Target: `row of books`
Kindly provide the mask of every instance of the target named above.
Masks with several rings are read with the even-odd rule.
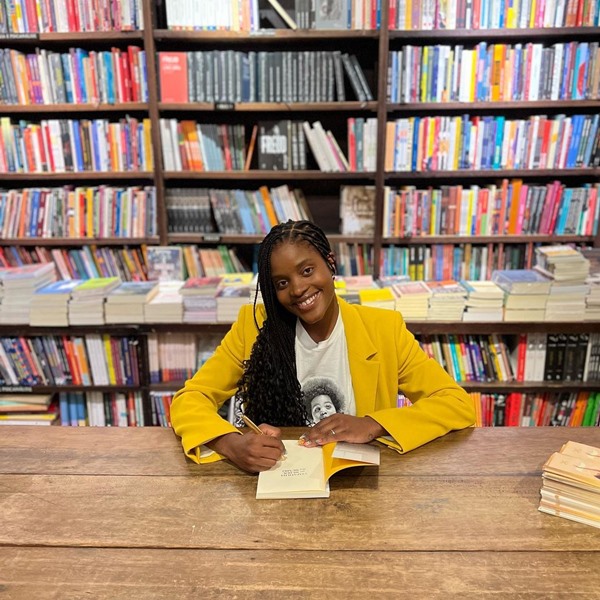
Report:
[[[600,51],[598,42],[574,42],[558,43],[548,46],[540,43],[492,44],[481,42],[472,49],[466,49],[463,45],[405,46],[389,54],[390,69],[388,85],[388,100],[393,103],[503,101],[570,100],[597,99],[600,94]]]
[[[436,360],[458,382],[474,381],[478,382],[501,381],[512,381],[514,376],[506,345],[500,336],[495,334],[486,336],[476,335],[449,334],[436,336],[423,336],[420,342],[421,346],[428,355]]]
[[[220,171],[243,170],[246,162],[245,129],[244,125],[210,124],[201,124],[194,121],[177,121],[177,119],[160,119],[160,126],[164,167],[166,171]]]
[[[147,336],[150,379],[150,383],[173,382],[179,384],[193,375],[213,354],[222,339],[222,334],[207,333],[200,336],[188,333],[153,333]]]
[[[138,0],[84,0],[76,2],[59,2],[55,0],[46,0],[42,2],[34,0],[0,0],[0,34],[100,31],[130,31],[143,29],[142,1]]]
[[[68,53],[53,52],[46,49],[35,48],[35,53],[25,53],[9,48],[0,49],[0,103],[24,105],[46,105],[60,103],[85,104],[139,102],[148,102],[148,89],[145,51],[136,46],[128,46],[126,51],[115,47],[108,51],[90,51],[80,48],[70,48]]]
[[[127,171],[153,171],[153,163],[150,124],[150,119],[139,120],[128,116],[115,123],[105,119],[50,119],[35,123],[24,121],[13,123],[9,117],[0,117],[0,173],[122,172]]]
[[[115,187],[107,186],[81,187],[66,186],[55,188],[33,188],[0,190],[0,238],[5,239],[44,238],[92,238],[96,239],[120,237],[127,238],[141,238],[157,236],[156,190],[153,186],[139,187]]]
[[[498,2],[494,0],[476,0],[451,2],[447,0],[426,0],[422,3],[411,0],[395,0],[390,3],[389,10],[390,29],[408,30],[463,29],[521,29],[551,27],[568,27],[597,26],[600,18],[598,3],[582,0],[547,0],[543,3],[532,0],[516,0],[510,3]]]
[[[301,189],[291,189],[286,185],[270,188],[263,186],[257,190],[188,188],[172,188],[167,190],[166,199],[167,221],[168,231],[175,233],[211,233],[215,232],[253,235],[267,233],[272,225],[289,220],[312,220],[310,210]]]
[[[386,127],[385,171],[446,171],[466,169],[556,169],[600,166],[600,143],[599,114],[591,115],[537,115],[524,119],[507,119],[503,116],[457,116],[407,117],[387,122]]]
[[[140,385],[138,343],[137,338],[94,334],[83,336],[62,336],[4,337],[0,338],[0,377],[4,386],[56,385]]]
[[[419,280],[488,280],[493,271],[499,269],[518,269],[531,268],[534,262],[531,244],[505,244],[499,242],[478,245],[470,243],[452,244],[414,245],[407,247],[391,245],[382,249],[380,272],[384,277],[394,275],[407,276],[414,281]]]
[[[384,196],[383,237],[396,237],[430,235],[458,235],[473,236],[538,234],[553,235],[576,235],[589,236],[597,233],[600,208],[598,197],[600,184],[586,184],[576,187],[569,187],[558,181],[545,184],[525,183],[520,179],[503,179],[499,186],[495,183],[484,187],[473,185],[467,188],[461,185],[422,189],[407,185],[397,190],[386,186]],[[374,209],[369,220],[374,223]]]
[[[585,426],[591,427],[600,425],[600,393],[581,391],[577,392],[555,393],[550,392],[538,393],[524,393],[520,392],[502,393],[489,393],[471,392],[476,414],[475,426],[480,427],[512,426],[517,427],[554,426],[576,427]]]
[[[372,92],[356,56],[338,51],[304,51],[282,52],[219,50],[184,52],[159,52],[160,100],[165,103],[209,102],[226,103],[265,102],[301,103],[346,101],[345,74],[356,99],[360,101],[374,100]]]
[[[515,381],[600,381],[600,340],[597,334],[563,334],[529,333],[520,335],[516,346],[513,351]]]
[[[147,421],[147,412],[144,408],[144,400],[141,392],[108,392],[91,391],[87,392],[59,392],[60,425],[64,426],[121,427],[134,427],[155,424]]]
[[[142,281],[147,279],[149,271],[155,279],[159,278],[158,272],[176,273],[178,279],[208,275],[216,275],[248,270],[248,266],[240,260],[235,249],[220,244],[215,248],[200,248],[195,245],[160,247],[144,246],[119,248],[93,245],[86,245],[79,248],[59,248],[12,246],[0,247],[0,267],[14,267],[42,263],[53,263],[56,267],[59,277],[63,279],[88,279],[94,277],[118,277],[123,281]],[[168,250],[169,261],[167,263],[161,258],[165,253],[163,249]],[[148,248],[157,248],[152,250],[148,254]]]
[[[287,27],[294,29],[378,29],[381,18],[381,4],[375,0],[335,0],[328,3],[318,10],[315,4],[307,0],[296,0],[281,3],[277,0],[269,0],[272,9],[266,12],[259,0],[246,0],[241,4],[236,0],[204,0],[199,8],[193,8],[188,0],[167,0],[166,5],[167,28],[175,30],[222,30],[259,32],[262,28],[264,22],[267,27]]]

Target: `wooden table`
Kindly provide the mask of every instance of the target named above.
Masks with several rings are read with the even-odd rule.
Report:
[[[600,446],[598,428],[519,428],[473,429],[452,433],[404,456],[383,448],[381,466],[350,469],[332,477],[330,499],[256,501],[256,478],[224,462],[201,467],[186,460],[172,431],[160,428],[122,429],[112,428],[4,427],[0,430],[0,599],[83,598],[97,599],[313,598],[401,598],[405,600],[462,598],[600,599],[600,530],[537,512],[542,463],[568,439]]]

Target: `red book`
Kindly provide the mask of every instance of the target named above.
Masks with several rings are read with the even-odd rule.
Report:
[[[348,156],[350,171],[355,172],[357,171],[356,152],[356,137],[355,122],[355,118],[352,117],[347,120],[348,140]]]
[[[189,101],[188,92],[188,77],[187,52],[159,52],[159,76],[161,96],[161,102],[170,103],[186,103]]]
[[[129,65],[131,81],[131,100],[134,102],[138,102],[142,101],[140,92],[141,90],[140,84],[139,59],[139,55],[140,49],[135,46],[128,46],[127,51],[129,59]]]
[[[121,99],[124,102],[131,102],[133,97],[132,90],[132,81],[129,57],[128,53],[123,52],[120,54],[121,78],[123,95]]]
[[[595,187],[590,190],[588,202],[588,212],[586,220],[585,230],[584,235],[592,235],[593,232],[595,216],[598,199],[598,189],[599,188]]]

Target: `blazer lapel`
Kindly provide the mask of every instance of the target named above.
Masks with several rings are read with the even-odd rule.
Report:
[[[339,304],[347,342],[350,370],[352,379],[356,405],[357,416],[361,416],[374,410],[377,392],[379,371],[379,360],[378,353],[358,312],[353,306],[338,298]]]

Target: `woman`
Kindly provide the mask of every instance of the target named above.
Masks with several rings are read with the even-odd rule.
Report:
[[[321,229],[307,221],[288,222],[273,227],[260,246],[258,260],[258,279],[264,305],[245,306],[215,353],[175,396],[171,408],[171,421],[187,455],[197,463],[227,458],[244,470],[255,472],[269,469],[280,459],[284,448],[279,438],[281,426],[308,426],[311,420],[304,403],[303,384],[317,377],[331,377],[342,392],[344,409],[307,428],[303,436],[304,445],[313,446],[335,441],[365,443],[381,436],[390,436],[401,453],[409,451],[452,430],[474,424],[474,409],[470,397],[435,361],[427,356],[407,329],[399,312],[349,304],[336,297],[334,289],[335,261],[329,242]],[[266,435],[243,435],[231,424],[220,417],[217,411],[226,400],[234,395],[247,416],[260,425]],[[412,406],[398,409],[396,405],[399,390],[413,402]]]

